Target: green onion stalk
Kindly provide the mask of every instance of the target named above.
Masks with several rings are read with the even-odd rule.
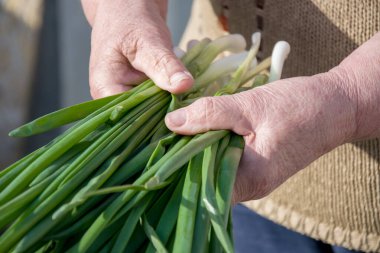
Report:
[[[242,36],[237,34],[223,36],[212,41],[208,39],[191,42],[186,52],[178,48],[174,50],[195,78],[195,85],[186,93],[174,96],[162,90],[149,80],[124,93],[71,106],[43,116],[10,132],[11,137],[26,137],[43,133],[74,122],[73,126],[42,147],[0,172],[0,252],[201,252],[233,252],[231,201],[235,177],[244,148],[243,138],[227,130],[211,131],[193,136],[182,136],[171,132],[165,127],[164,119],[167,112],[192,103],[201,97],[229,95],[250,89],[280,78],[284,62],[289,52],[289,45],[285,42],[276,43],[272,56],[259,63],[256,58],[260,43],[260,33],[252,35],[252,47],[245,52],[246,42]],[[224,51],[231,51],[231,55],[216,59]]]

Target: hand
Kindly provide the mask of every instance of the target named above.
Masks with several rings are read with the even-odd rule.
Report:
[[[268,194],[292,175],[296,173],[325,153],[346,142],[380,137],[380,111],[377,107],[380,103],[380,31],[356,50],[339,65],[328,72],[310,77],[300,77],[282,80],[239,94],[228,96],[203,98],[191,105],[168,114],[165,120],[167,125],[171,130],[183,134],[195,134],[210,130],[229,129],[244,137],[246,145],[237,175],[233,200],[235,202],[260,198]]]
[[[228,96],[202,98],[189,106],[168,114],[166,118],[166,124],[172,130],[181,134],[194,134],[210,130],[229,129],[244,137],[246,145],[237,175],[233,200],[235,202],[260,198],[268,194],[292,175],[302,169],[322,155],[339,145],[351,140],[355,129],[355,107],[335,71],[311,77],[302,77],[282,80],[245,92]]]
[[[193,79],[180,61],[173,53],[169,30],[165,22],[167,7],[167,0],[115,0],[111,1],[81,0],[86,15],[92,27],[90,67],[90,85],[92,98],[98,98],[122,92],[146,79],[146,75],[150,78],[160,87],[173,93],[179,93],[184,91],[192,85]]]

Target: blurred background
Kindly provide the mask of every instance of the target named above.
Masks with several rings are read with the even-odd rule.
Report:
[[[15,139],[7,136],[9,131],[30,120],[58,109],[64,107],[91,99],[88,86],[88,63],[90,52],[90,39],[91,29],[86,20],[79,0],[0,0],[0,134],[1,138],[0,151],[0,170],[26,154],[45,144],[56,135],[57,131],[25,139]],[[192,0],[169,0],[168,24],[172,34],[173,44],[178,44],[187,23],[190,13]]]
[[[17,139],[8,137],[9,131],[21,125],[38,117],[61,108],[91,99],[88,86],[88,64],[90,52],[90,39],[91,29],[86,20],[79,0],[0,0],[0,164],[0,170],[53,139],[60,132],[57,131],[24,139]],[[252,215],[245,207],[237,206],[233,213],[236,252],[250,252],[256,242],[268,240],[264,232],[265,224],[258,219],[252,219]],[[186,26],[191,10],[192,0],[169,0],[168,24],[171,31],[174,45],[178,44]],[[275,228],[271,233],[275,235],[284,233],[284,228]],[[257,228],[258,233],[246,232],[253,228]],[[248,234],[257,240],[246,240]]]

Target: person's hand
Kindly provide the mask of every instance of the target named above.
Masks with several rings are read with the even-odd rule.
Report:
[[[170,34],[165,22],[167,7],[167,0],[115,0],[111,1],[81,0],[87,18],[92,27],[90,67],[90,86],[92,98],[98,98],[122,92],[139,83],[148,77],[152,79],[158,86],[173,93],[179,93],[184,91],[192,85],[193,79],[180,61],[173,53]]]
[[[200,99],[191,105],[168,114],[165,120],[167,125],[172,131],[183,134],[195,134],[210,130],[229,129],[244,137],[246,145],[237,175],[233,199],[236,202],[260,198],[268,194],[292,175],[296,173],[325,153],[344,143],[357,140],[380,137],[380,111],[377,107],[380,103],[380,32],[370,40],[357,49],[338,66],[328,72],[310,77],[300,77],[282,80],[248,91],[234,95],[218,97],[211,97]]]
[[[293,174],[305,167],[320,156],[338,145],[350,140],[355,128],[353,115],[355,111],[343,89],[337,85],[336,75],[330,73],[311,77],[302,77],[278,81],[252,90],[228,96],[202,98],[189,106],[168,114],[166,118],[166,124],[172,130],[181,134],[194,134],[210,130],[229,129],[244,137],[246,145],[236,179],[234,195],[234,202],[260,198],[269,193]]]

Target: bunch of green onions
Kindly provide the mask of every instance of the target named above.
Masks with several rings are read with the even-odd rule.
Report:
[[[233,252],[231,213],[231,199],[235,176],[244,147],[243,138],[225,130],[208,132],[194,136],[180,136],[169,131],[164,124],[164,118],[167,112],[188,104],[203,96],[233,94],[280,78],[283,63],[289,51],[287,42],[278,42],[271,57],[258,64],[255,57],[260,44],[260,33],[252,36],[252,48],[245,53],[245,41],[241,35],[228,35],[212,41],[205,39],[194,45],[180,58],[196,79],[192,89],[184,94],[174,96],[160,89],[150,80],[125,93],[79,104],[48,114],[12,131],[10,136],[25,137],[44,132],[74,122],[78,122],[49,143],[0,172],[0,252],[221,252]],[[236,53],[215,61],[220,53],[227,50]],[[271,64],[271,72],[267,71]]]

